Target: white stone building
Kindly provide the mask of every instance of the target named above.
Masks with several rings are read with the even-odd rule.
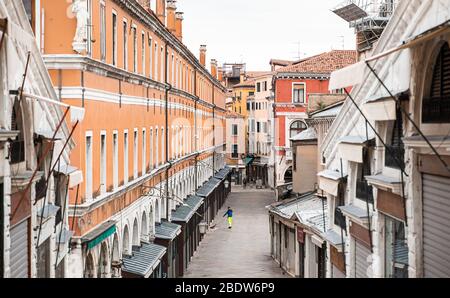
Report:
[[[5,0],[0,2],[0,160],[1,224],[1,277],[66,277],[68,273],[68,244],[71,236],[68,219],[68,189],[76,187],[82,180],[81,172],[69,165],[69,154],[74,145],[69,135],[82,120],[84,113],[83,109],[64,105],[58,100],[39,50],[22,1]]]
[[[450,206],[448,202],[450,187],[450,139],[448,135],[450,128],[450,75],[450,29],[448,23],[450,19],[450,1],[414,1],[400,1],[389,23],[371,52],[359,63],[331,74],[330,90],[353,86],[350,96],[347,100],[325,139],[321,150],[326,168],[319,176],[319,185],[328,199],[329,222],[332,234],[339,234],[344,227],[345,273],[347,277],[371,277],[380,278],[403,277],[450,277],[450,261],[447,255],[450,248],[448,227],[450,220]],[[329,237],[328,249],[342,247],[341,240]],[[332,278],[335,264],[329,261],[326,275]]]

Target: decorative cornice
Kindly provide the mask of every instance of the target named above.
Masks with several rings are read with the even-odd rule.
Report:
[[[194,66],[205,76],[219,88],[224,92],[226,92],[226,88],[216,79],[210,74],[206,67],[202,66],[198,60],[190,50],[175,36],[161,23],[155,15],[149,13],[140,5],[136,1],[122,0],[112,0],[117,4],[123,9],[126,10],[132,14],[137,17],[144,23],[151,28],[154,32],[174,49],[182,56]]]

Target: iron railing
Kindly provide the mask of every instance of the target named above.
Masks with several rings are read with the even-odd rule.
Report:
[[[404,157],[405,153],[405,150],[403,146],[391,146],[387,145],[386,148],[387,146],[385,153],[385,166],[388,167],[398,169],[404,169],[405,165]]]
[[[368,202],[372,204],[374,203],[373,188],[372,186],[368,185],[368,183],[364,181],[357,181],[356,186],[356,197],[365,201],[368,200]]]
[[[424,98],[422,105],[422,123],[450,123],[450,97],[433,97],[431,98]]]

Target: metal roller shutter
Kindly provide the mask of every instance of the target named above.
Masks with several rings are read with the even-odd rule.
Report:
[[[423,235],[424,257],[424,276],[428,278],[446,278],[450,277],[450,255],[448,254],[450,250],[450,235],[447,228],[450,227],[450,179],[442,177],[424,174],[423,177]]]
[[[334,265],[332,265],[332,275],[333,273],[332,277],[335,278],[346,278],[346,275],[342,272]]]
[[[11,243],[10,260],[11,278],[28,278],[28,240],[28,219],[16,226],[10,230]]]
[[[371,254],[371,251],[367,247],[355,240],[355,277],[358,278],[368,278],[367,271],[369,264],[367,260]]]
[[[289,229],[289,236],[288,255],[288,261],[287,268],[288,272],[294,275],[295,275],[295,252],[296,248],[295,247],[296,243],[295,238],[295,230],[291,229]]]

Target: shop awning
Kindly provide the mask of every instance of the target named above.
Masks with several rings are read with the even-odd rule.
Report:
[[[359,163],[363,163],[363,148],[367,146],[367,144],[374,140],[373,138],[368,140],[366,137],[360,136],[347,136],[340,139],[338,144],[339,156],[345,160],[354,162]]]
[[[181,227],[180,225],[168,222],[161,222],[161,223],[155,225],[155,237],[159,239],[168,240],[172,240],[176,238],[181,232]]]
[[[142,243],[142,247],[133,247],[133,251],[131,256],[124,256],[123,260],[122,271],[128,273],[145,278],[148,278],[160,263],[167,250],[165,247],[151,243]]]
[[[348,206],[343,206],[339,207],[339,208],[345,217],[346,216],[352,219],[353,221],[358,223],[362,225],[366,225],[368,222],[368,217],[367,210],[365,210],[356,206],[352,205],[346,205]]]
[[[103,241],[112,235],[116,232],[116,221],[107,221],[96,228],[81,238],[82,245],[83,244],[87,244],[87,249],[91,249],[95,247]]]
[[[333,246],[338,249],[338,252],[342,252],[342,246],[343,242],[342,235],[339,234],[333,230],[330,230],[323,234],[323,238],[329,243]]]
[[[189,196],[184,202],[187,206],[183,205],[179,206],[176,210],[176,211],[171,214],[172,221],[177,222],[189,222],[189,221],[195,213],[200,207],[203,204],[204,198],[196,196]]]
[[[207,198],[205,197],[207,197],[217,188],[222,181],[213,177],[214,178],[211,178],[198,190],[196,194],[199,196]]]
[[[345,179],[345,175],[343,178],[340,172],[328,170],[324,170],[326,171],[323,171],[318,174],[319,178],[319,188],[324,191],[331,195],[335,196],[339,196],[338,195],[339,186],[342,180]]]
[[[222,180],[226,179],[228,175],[231,171],[231,168],[227,167],[226,167],[222,169],[214,176],[214,177],[218,179]]]
[[[402,183],[400,175],[400,173],[398,178],[383,175],[379,174],[380,175],[366,176],[365,175],[365,179],[368,181],[369,185],[375,186],[377,188],[385,190],[390,191],[396,194],[400,194],[401,193],[401,189]]]
[[[251,164],[254,160],[254,158],[250,157],[246,157],[245,160],[245,165],[247,165]]]
[[[60,167],[56,166],[55,172],[59,173],[68,177],[69,179],[69,188],[72,188],[82,183],[83,181],[83,176],[82,171],[75,167],[68,165],[62,164],[64,165],[58,166]]]

